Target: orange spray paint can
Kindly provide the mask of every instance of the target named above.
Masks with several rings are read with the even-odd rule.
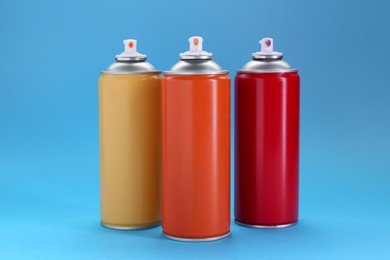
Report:
[[[230,80],[228,76],[228,72],[212,61],[212,54],[202,50],[203,38],[195,36],[190,38],[190,51],[180,54],[181,60],[168,71],[164,75],[162,86],[162,225],[164,235],[171,239],[183,241],[208,241],[222,238],[230,234]]]

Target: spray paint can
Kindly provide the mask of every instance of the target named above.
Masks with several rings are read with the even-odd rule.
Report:
[[[100,148],[101,224],[106,227],[117,229],[138,229],[152,227],[160,224],[161,220],[161,73],[154,68],[150,63],[146,62],[146,56],[137,52],[135,39],[124,40],[125,50],[121,54],[116,56],[116,62],[109,66],[107,70],[102,72],[99,81]]]
[[[237,74],[235,78],[235,221],[239,224],[252,227],[285,227],[295,224],[298,219],[298,191],[299,135],[299,88],[300,80],[297,71],[284,61],[282,53],[273,51],[273,39],[265,38],[260,41],[262,50],[253,54],[253,60],[247,63]]]
[[[212,60],[212,54],[202,50],[203,38],[195,36],[189,39],[190,45],[190,51],[180,54],[181,60],[165,73],[162,86],[162,180],[162,226],[164,235],[171,239],[183,241],[208,241],[222,238],[230,234],[230,80],[228,76],[228,71],[224,70]]]

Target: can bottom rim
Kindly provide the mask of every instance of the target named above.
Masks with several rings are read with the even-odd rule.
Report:
[[[146,225],[132,226],[118,226],[107,224],[103,222],[99,223],[105,228],[116,230],[124,230],[122,231],[130,230],[140,230],[153,228],[161,225],[161,222],[159,222],[151,224]]]
[[[165,234],[164,232],[163,234],[164,236],[170,239],[175,241],[186,242],[209,242],[219,240],[224,238],[230,235],[231,234],[230,231],[229,232],[223,235],[214,237],[202,238],[187,238],[177,237]]]
[[[291,223],[284,224],[278,225],[256,225],[244,223],[237,220],[235,220],[235,223],[241,226],[246,227],[252,228],[267,229],[272,229],[285,228],[293,226],[297,224],[298,222],[298,221]]]

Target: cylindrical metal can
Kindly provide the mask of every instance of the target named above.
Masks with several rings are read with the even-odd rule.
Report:
[[[235,221],[239,224],[252,227],[285,227],[295,224],[298,219],[299,127],[299,89],[300,79],[296,69],[292,68],[288,63],[282,60],[282,53],[273,51],[273,41],[270,37],[259,41],[262,45],[262,51],[253,53],[253,60],[247,63],[237,74],[235,78]]]
[[[100,178],[101,200],[101,224],[106,227],[117,229],[138,229],[152,227],[160,224],[161,220],[161,72],[156,70],[150,63],[146,62],[146,56],[136,51],[136,39],[124,40],[125,51],[116,57],[117,62],[113,63],[107,70],[102,72],[99,81],[100,148]]]
[[[162,226],[164,235],[171,239],[183,241],[208,241],[222,238],[230,234],[230,80],[228,76],[228,71],[222,70],[220,66],[211,60],[212,54],[202,50],[202,37],[190,37],[190,51],[181,54],[181,60],[164,74],[162,88]]]

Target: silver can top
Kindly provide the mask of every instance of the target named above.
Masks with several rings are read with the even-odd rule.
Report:
[[[286,72],[297,72],[298,70],[290,66],[287,62],[283,60],[283,55],[281,52],[277,52],[273,50],[273,38],[264,38],[260,41],[261,47],[261,51],[252,54],[253,60],[244,65],[242,69],[238,70],[238,73],[265,73]]]
[[[194,36],[189,38],[190,47],[188,51],[180,54],[180,61],[173,66],[169,71],[164,71],[164,74],[185,75],[201,75],[226,74],[230,73],[226,70],[223,70],[219,65],[212,60],[212,53],[207,52],[203,50],[203,38],[199,36]]]
[[[139,74],[158,73],[162,73],[155,69],[150,63],[146,62],[146,55],[137,52],[137,40],[132,39],[128,39],[123,41],[124,47],[124,52],[116,56],[116,62],[110,65],[106,70],[101,72],[103,74]]]

